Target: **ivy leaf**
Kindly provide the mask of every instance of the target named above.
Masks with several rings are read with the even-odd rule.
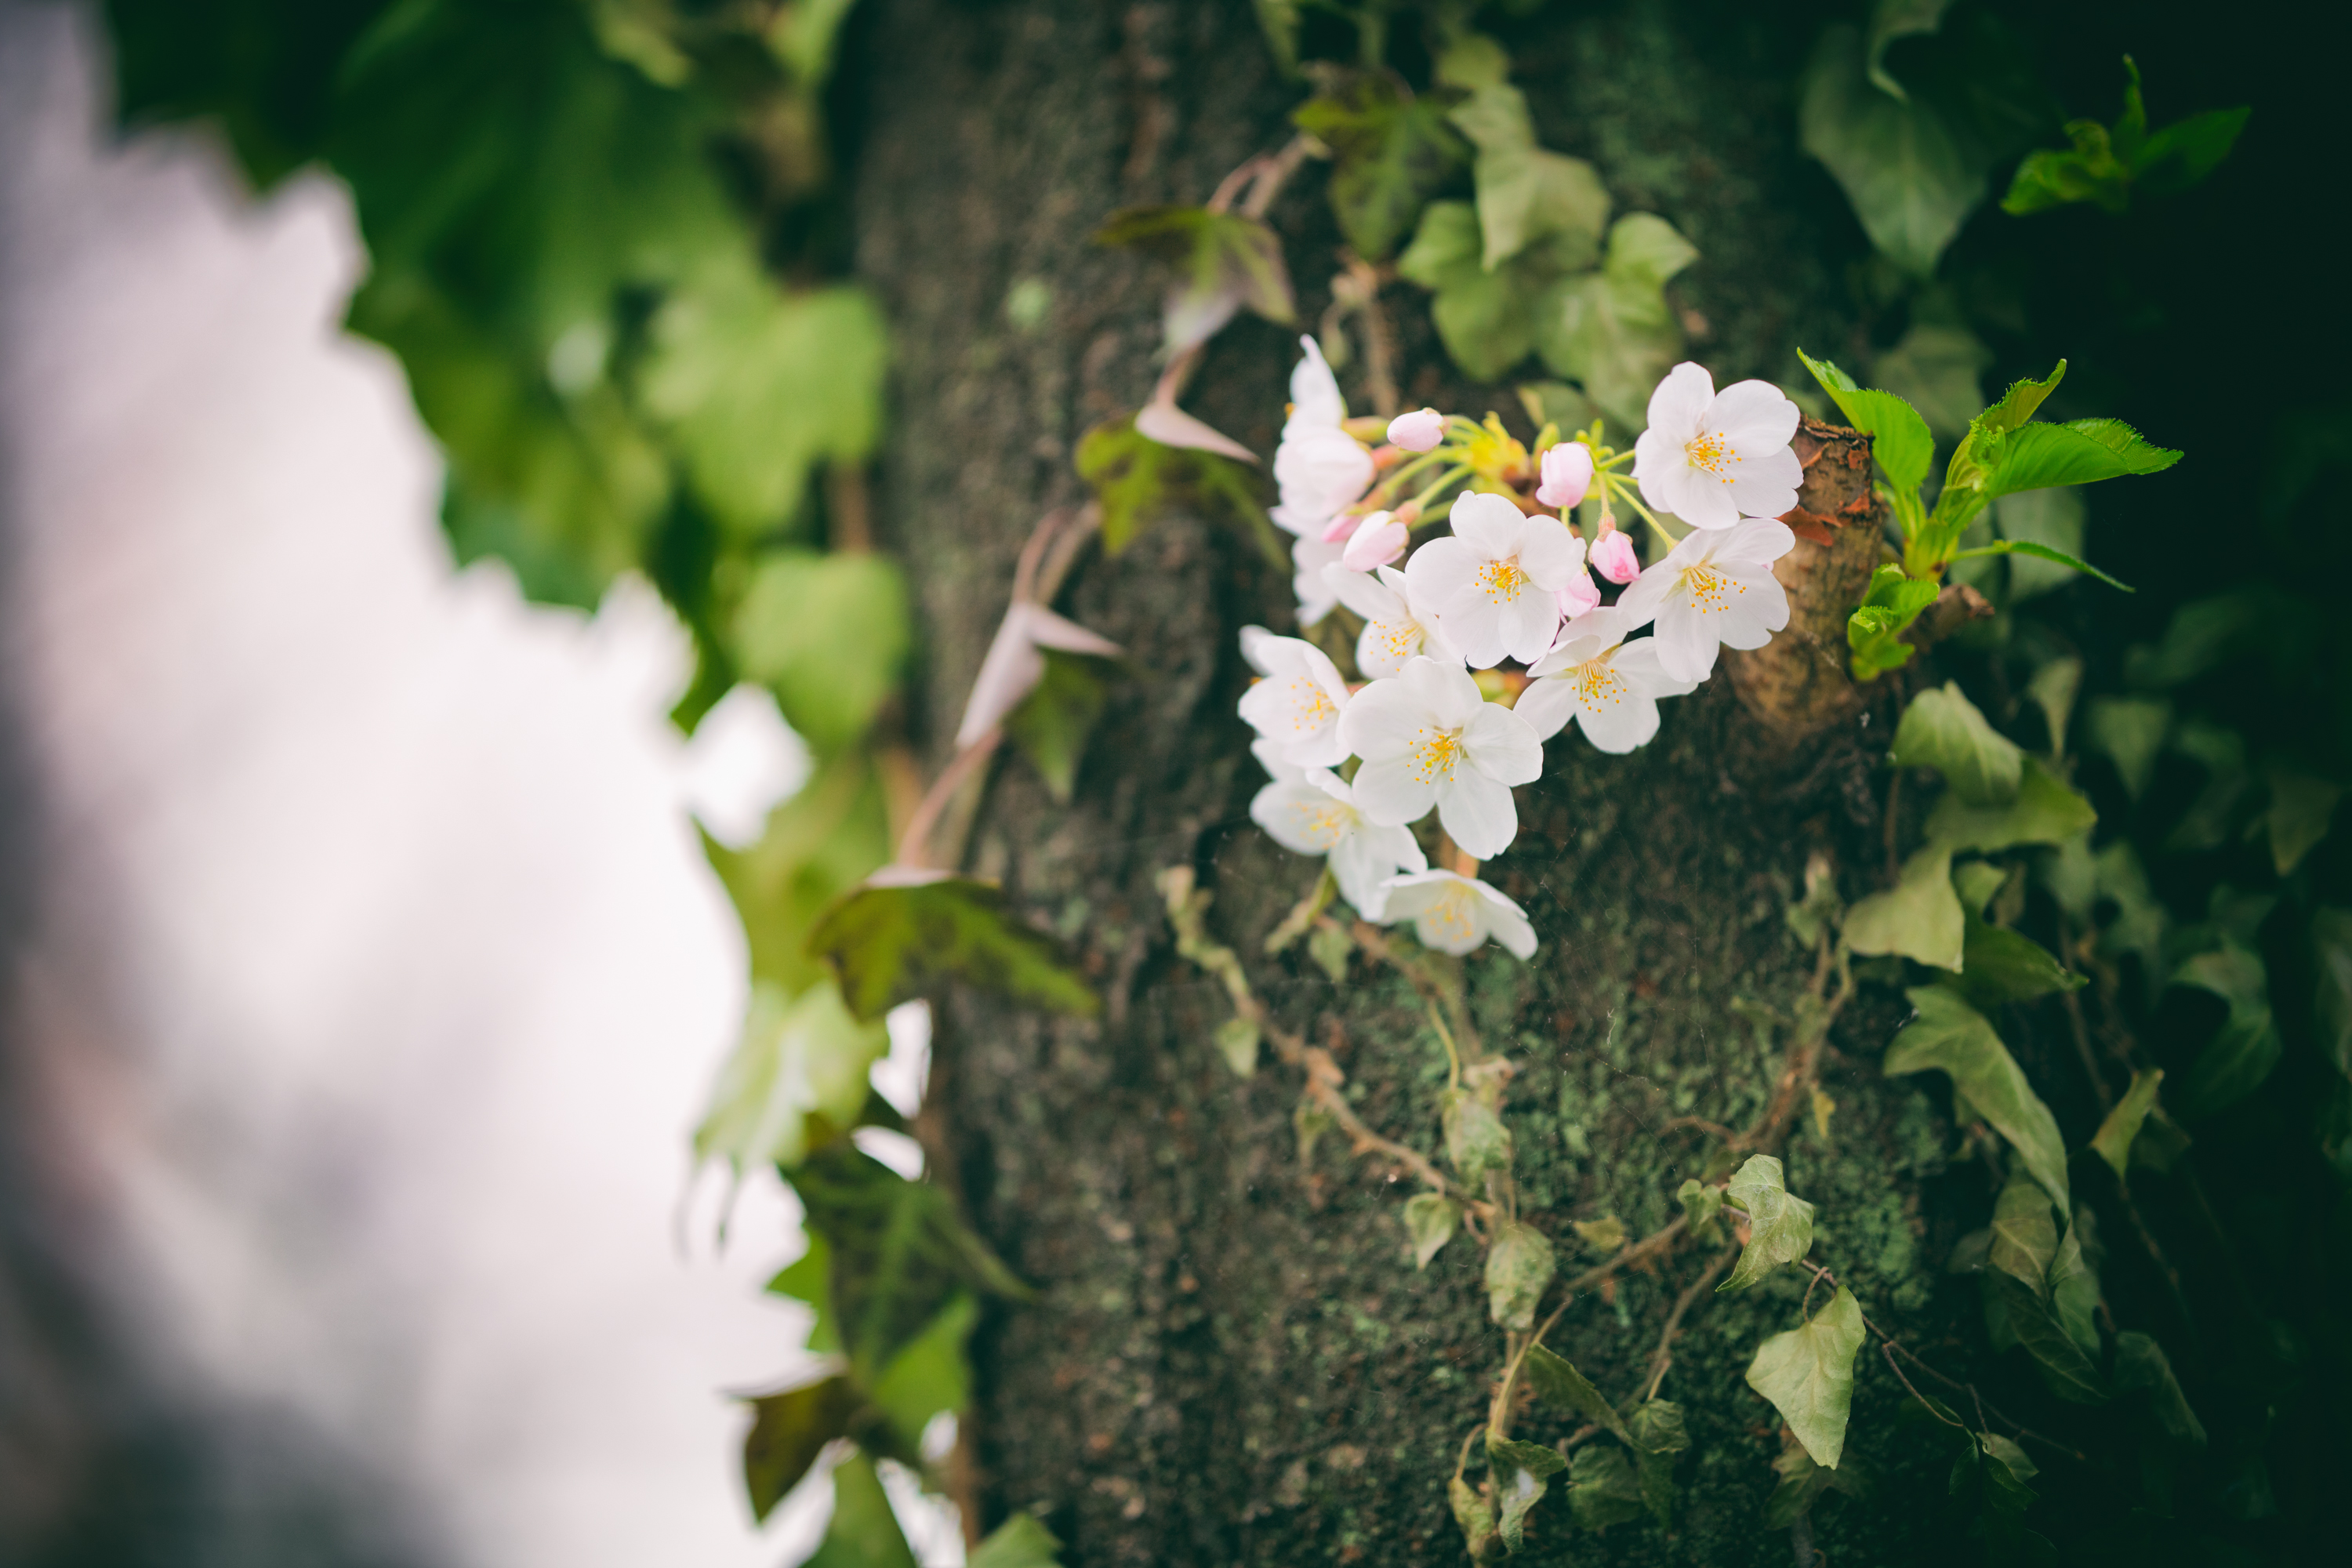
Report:
[[[1451,1510],[1464,1534],[1466,1547],[1473,1559],[1484,1559],[1496,1534],[1495,1512],[1486,1497],[1456,1474],[1448,1482],[1448,1497]],[[1494,1478],[1498,1490],[1504,1483],[1505,1479],[1498,1470]]]
[[[1262,221],[1235,214],[1210,212],[1206,207],[1161,205],[1127,208],[1114,214],[1094,236],[1099,245],[1141,250],[1169,264],[1178,275],[1163,306],[1164,353],[1171,357],[1207,341],[1244,307],[1278,326],[1297,321],[1293,293],[1278,237]]]
[[[954,1294],[926,1328],[894,1356],[875,1381],[872,1391],[874,1406],[887,1420],[903,1453],[919,1453],[923,1433],[932,1418],[942,1412],[963,1413],[969,1405],[970,1365],[966,1348],[979,1314],[979,1303],[969,1292]]]
[[[801,1302],[813,1310],[813,1321],[804,1347],[814,1354],[835,1355],[841,1348],[831,1309],[829,1251],[821,1236],[807,1233],[803,1255],[776,1273],[763,1287],[763,1292]]]
[[[731,850],[705,836],[705,852],[741,917],[750,946],[752,979],[774,983],[793,994],[833,978],[824,961],[808,952],[808,935],[832,902],[878,868],[889,856],[886,805],[869,757],[852,750],[823,763],[798,793],[772,812],[763,837],[749,850]]]
[[[1988,923],[1970,912],[1967,918],[1961,973],[1946,982],[1980,1008],[2077,989],[2087,983],[2087,977],[2069,971],[2046,949],[2018,931]]]
[[[1553,1244],[1538,1229],[1516,1220],[1498,1226],[1486,1261],[1485,1279],[1493,1321],[1507,1329],[1524,1332],[1533,1329],[1535,1312],[1556,1271]]]
[[[2137,800],[2145,790],[2171,725],[2172,709],[2168,700],[2149,698],[2098,698],[2090,702],[2086,714],[2086,748],[2111,759],[2128,795]]]
[[[1507,1551],[1516,1553],[1523,1545],[1526,1517],[1547,1493],[1549,1477],[1568,1468],[1569,1460],[1556,1450],[1539,1444],[1490,1438],[1488,1445],[1489,1465],[1500,1507],[1497,1531]]]
[[[1476,209],[1483,240],[1481,265],[1489,272],[1540,237],[1559,237],[1567,243],[1554,247],[1552,260],[1565,270],[1584,270],[1595,261],[1611,200],[1591,163],[1539,147],[1522,92],[1499,81],[1480,87],[1449,116],[1479,149],[1474,165]]]
[[[971,1550],[966,1559],[966,1568],[1061,1568],[1058,1555],[1062,1543],[1034,1516],[1024,1511],[1013,1515]]]
[[[1538,294],[1549,279],[1528,278],[1527,267],[1511,264],[1491,273],[1482,264],[1483,241],[1475,211],[1467,202],[1434,202],[1426,206],[1412,243],[1396,262],[1400,276],[1434,292],[1431,316],[1448,353],[1467,376],[1478,381],[1495,381],[1525,357],[1535,343],[1535,307]]]
[[[2021,1163],[2063,1211],[2071,1208],[2063,1141],[2054,1120],[1989,1022],[1958,996],[1935,986],[1906,991],[1917,1014],[1890,1045],[1881,1068],[1889,1077],[1932,1069],[1946,1071],[1958,1093],[2015,1149]]]
[[[2027,1175],[2013,1175],[1999,1194],[1990,1229],[1990,1246],[1987,1259],[1990,1268],[2017,1282],[2039,1301],[2047,1296],[2047,1275],[2058,1253],[2059,1239],[2051,1207],[2051,1194]]]
[[[832,756],[857,741],[895,690],[912,639],[904,579],[897,563],[878,554],[787,550],[760,555],[732,622],[730,646],[741,673],[773,690],[785,718],[820,756]]]
[[[1066,805],[1073,796],[1076,773],[1087,736],[1099,719],[1108,700],[1104,686],[1086,658],[1053,650],[1041,650],[1045,667],[1042,679],[1006,718],[1005,731],[1034,768],[1056,804]]]
[[[1622,1440],[1632,1444],[1634,1436],[1612,1404],[1568,1361],[1538,1343],[1529,1348],[1523,1365],[1529,1384],[1541,1398],[1564,1414],[1580,1415],[1616,1434]]]
[[[1582,1242],[1604,1257],[1614,1253],[1624,1246],[1627,1238],[1623,1222],[1612,1215],[1591,1221],[1577,1220],[1570,1222],[1570,1227]]]
[[[906,1541],[871,1458],[856,1452],[834,1468],[835,1505],[826,1535],[803,1568],[918,1568],[917,1561]]]
[[[1746,1289],[1780,1266],[1801,1258],[1810,1251],[1812,1241],[1812,1205],[1786,1192],[1781,1162],[1773,1156],[1753,1155],[1734,1174],[1726,1187],[1727,1198],[1747,1212],[1750,1235],[1729,1277],[1717,1287],[1717,1293]]]
[[[1029,1005],[1091,1017],[1099,1005],[1091,989],[1060,960],[1046,939],[1019,923],[1005,909],[1000,890],[982,882],[945,878],[912,886],[865,886],[851,892],[828,910],[809,936],[809,951],[830,960],[840,978],[843,996],[859,1017],[877,1019],[900,1002],[928,994],[950,977]]]
[[[1443,1100],[1442,1124],[1449,1160],[1466,1184],[1476,1190],[1489,1171],[1509,1172],[1514,1156],[1512,1135],[1495,1110],[1467,1088],[1447,1090]]]
[[[869,1388],[905,1348],[932,1326],[959,1292],[974,1289],[1017,1300],[1033,1294],[961,1222],[949,1195],[937,1187],[908,1180],[845,1142],[821,1150],[786,1175],[806,1211],[808,1227],[826,1242],[831,1304],[853,1376]]]
[[[1768,1530],[1789,1530],[1828,1490],[1859,1498],[1868,1494],[1870,1488],[1858,1459],[1848,1461],[1836,1470],[1818,1466],[1801,1446],[1785,1449],[1773,1462],[1773,1468],[1780,1478],[1766,1502],[1761,1521]]]
[[[2231,941],[2217,950],[2190,956],[2177,967],[2167,984],[2208,991],[2224,1001],[2229,1010],[2222,1026],[2191,1065],[2175,1108],[2184,1119],[2195,1122],[2238,1103],[2259,1089],[2277,1064],[2284,1048],[2269,1001],[2265,964],[2256,952]]]
[[[1724,1194],[1721,1189],[1705,1184],[1690,1177],[1683,1183],[1676,1195],[1685,1214],[1689,1233],[1701,1242],[1712,1242],[1719,1237],[1721,1231],[1720,1215],[1724,1205]]]
[[[2018,795],[2007,806],[1973,807],[1949,794],[1932,810],[1925,831],[1929,844],[1956,852],[1971,850],[1989,853],[2029,844],[2061,845],[2096,824],[2096,814],[2087,798],[2062,783],[2032,757],[2023,762]]]
[[[1408,1199],[1403,1208],[1403,1220],[1412,1242],[1416,1268],[1423,1270],[1460,1226],[1461,1210],[1448,1199],[1435,1193],[1423,1193]]]
[[[1925,418],[1908,402],[1893,393],[1861,388],[1832,362],[1813,360],[1798,350],[1801,360],[1838,406],[1851,427],[1873,436],[1873,456],[1888,484],[1899,492],[1915,493],[1926,479],[1933,457],[1934,440]]]
[[[2054,1394],[2079,1403],[2097,1403],[2105,1397],[2095,1369],[2065,1323],[2059,1289],[2087,1274],[2076,1237],[2072,1249],[2063,1247],[2051,1212],[2052,1194],[2027,1173],[2013,1174],[1996,1202],[1987,1279],[2000,1303],[2011,1331],[2026,1349]]]
[[[2120,1182],[2126,1177],[2131,1149],[2158,1099],[2158,1089],[2165,1073],[2159,1068],[2136,1070],[2127,1092],[2106,1115],[2092,1140],[2091,1148],[2109,1165]]]
[[[1853,1382],[1853,1364],[1865,1336],[1862,1311],[1851,1292],[1841,1285],[1827,1307],[1801,1327],[1767,1338],[1758,1350],[1745,1375],[1748,1385],[1772,1404],[1814,1463],[1835,1470],[1844,1446]]]
[[[2207,1433],[2187,1401],[2160,1344],[2145,1333],[2128,1331],[2116,1334],[2115,1360],[2115,1384],[2116,1393],[2145,1392],[2149,1412],[2167,1436],[2186,1447],[2203,1449],[2208,1444]]]
[[[2112,128],[2089,120],[2071,121],[2065,128],[2073,146],[2067,150],[2037,149],[2023,159],[2001,204],[2004,211],[2020,217],[2070,204],[2090,203],[2116,215],[2127,210],[2134,190],[2154,196],[2175,195],[2200,183],[2227,157],[2252,110],[2247,108],[2203,112],[2147,135],[2140,75],[2128,55],[2125,112]]]
[[[1568,1484],[1568,1500],[1578,1525],[1595,1531],[1641,1517],[1647,1508],[1642,1486],[1624,1448],[1591,1443],[1578,1449],[1573,1456]]]
[[[1348,71],[1328,74],[1318,95],[1294,111],[1292,122],[1332,149],[1336,165],[1330,184],[1331,205],[1350,247],[1367,261],[1382,261],[1411,229],[1431,197],[1444,185],[1471,151],[1446,119],[1450,94],[1416,98],[1390,72]]]
[[[1994,730],[1954,681],[1939,689],[1923,689],[1904,710],[1889,756],[1898,767],[1926,766],[1939,773],[1955,794],[1973,806],[1999,806],[2015,799],[2022,773],[2023,750]]]
[[[1838,25],[1824,31],[1801,79],[1800,129],[1803,150],[1824,163],[1841,184],[1874,246],[1908,273],[1928,276],[1966,217],[1986,194],[1985,172],[1967,153],[1937,110],[1921,100],[1899,100],[1872,85],[1862,33],[1852,26]]]
[[[1964,910],[1950,883],[1950,848],[1932,842],[1906,860],[1895,887],[1858,900],[1848,912],[1843,931],[1847,945],[1857,954],[1902,954],[1925,964],[1957,971],[1962,968],[1966,923]]]
[[[2316,975],[2314,1005],[2314,1018],[2323,1053],[2338,1072],[2352,1079],[2352,910],[2323,906],[2314,912],[2310,928]]]
[[[1095,425],[1081,438],[1072,459],[1077,475],[1093,489],[1102,510],[1102,535],[1105,551],[1117,555],[1157,516],[1181,504],[1212,504],[1253,528],[1270,562],[1290,570],[1289,550],[1275,538],[1273,529],[1256,498],[1254,480],[1243,465],[1214,453],[1164,445],[1136,429],[1133,416]]]
[[[1674,1496],[1673,1477],[1675,1456],[1691,1447],[1682,1409],[1672,1402],[1654,1398],[1636,1409],[1631,1420],[1642,1498],[1662,1528],[1671,1530]]]
[[[1635,430],[1645,425],[1648,395],[1683,352],[1683,331],[1664,293],[1664,284],[1697,258],[1698,252],[1669,222],[1650,213],[1631,213],[1611,225],[1601,269],[1568,279],[1538,313],[1538,347],[1554,373],[1577,381],[1608,417]]]
[[[851,1434],[852,1423],[866,1403],[848,1378],[836,1375],[811,1384],[748,1400],[754,1416],[742,1442],[742,1476],[755,1521],[764,1522],[772,1510],[802,1480],[828,1442]]]
[[[2276,870],[2282,878],[2291,874],[2305,855],[2326,837],[2333,814],[2343,794],[2342,785],[2274,761],[2265,768],[2272,800],[2263,819]]]
[[[869,1068],[889,1050],[888,1032],[878,1023],[861,1023],[844,1005],[838,988],[828,980],[820,982],[794,999],[772,984],[755,982],[740,1039],[720,1073],[709,1108],[693,1137],[697,1162],[724,1157],[737,1174],[771,1163],[798,1164],[814,1143],[854,1128],[867,1100]]]

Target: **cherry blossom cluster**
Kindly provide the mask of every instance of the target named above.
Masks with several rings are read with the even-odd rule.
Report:
[[[1423,408],[1387,421],[1349,418],[1336,381],[1311,336],[1291,380],[1291,407],[1274,461],[1281,500],[1270,515],[1292,535],[1299,627],[1311,630],[1342,606],[1361,621],[1352,683],[1316,643],[1252,626],[1242,632],[1243,653],[1258,676],[1239,703],[1270,780],[1253,800],[1252,817],[1285,848],[1325,858],[1339,895],[1374,922],[1412,921],[1423,945],[1462,954],[1491,940],[1526,959],[1537,939],[1520,906],[1475,874],[1475,864],[1505,852],[1518,831],[1513,789],[1540,776],[1545,742],[1574,724],[1598,751],[1626,753],[1657,734],[1660,699],[1688,693],[1712,674],[1719,647],[1759,648],[1789,621],[1787,600],[1770,568],[1795,542],[1780,516],[1795,508],[1802,468],[1790,445],[1801,410],[1774,385],[1752,379],[1717,391],[1706,368],[1685,362],[1662,379],[1648,403],[1648,426],[1629,453],[1601,445],[1599,425],[1568,438],[1548,425],[1529,449],[1490,414],[1483,423]],[[1433,813],[1455,853],[1436,869],[1410,827]],[[1616,526],[1621,503],[1646,523],[1664,552],[1644,568],[1632,533]],[[1594,574],[1621,590],[1610,604]]]

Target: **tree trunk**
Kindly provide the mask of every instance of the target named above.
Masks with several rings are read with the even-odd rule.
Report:
[[[1107,999],[1099,1024],[1058,1021],[969,996],[940,1011],[933,1072],[934,1152],[985,1235],[1043,1293],[991,1319],[974,1346],[980,1384],[967,1436],[985,1513],[1034,1508],[1083,1564],[1454,1561],[1462,1552],[1445,1488],[1503,1357],[1466,1237],[1416,1273],[1399,1213],[1417,1184],[1326,1136],[1305,1163],[1292,1124],[1300,1076],[1271,1060],[1239,1079],[1210,1041],[1231,1010],[1221,988],[1177,956],[1154,878],[1182,865],[1215,893],[1210,929],[1242,955],[1276,1018],[1336,1058],[1356,1113],[1383,1137],[1434,1152],[1446,1057],[1411,984],[1361,955],[1337,986],[1299,951],[1268,960],[1260,944],[1315,874],[1250,826],[1244,807],[1260,780],[1234,705],[1247,679],[1234,635],[1247,622],[1289,629],[1288,584],[1238,530],[1183,513],[1157,520],[1123,555],[1087,557],[1062,606],[1130,650],[1066,807],[1016,759],[999,764],[967,860],[1077,952]],[[845,67],[861,106],[853,159],[859,262],[897,323],[898,373],[877,525],[911,567],[929,642],[916,710],[937,760],[1006,598],[1017,552],[1041,511],[1084,499],[1069,459],[1087,426],[1141,405],[1155,374],[1160,275],[1088,237],[1120,205],[1202,200],[1244,157],[1281,147],[1300,87],[1279,77],[1246,5],[876,0]],[[1849,899],[1869,887],[1884,858],[1878,803],[1859,737],[1885,724],[1856,704],[1797,757],[1717,679],[1671,708],[1656,744],[1612,759],[1563,734],[1523,800],[1521,837],[1486,873],[1526,906],[1544,944],[1527,966],[1488,948],[1461,965],[1483,1048],[1515,1069],[1507,1098],[1526,1213],[1559,1242],[1565,1276],[1600,1259],[1568,1223],[1617,1215],[1634,1237],[1660,1229],[1717,1143],[1678,1117],[1746,1128],[1771,1100],[1814,965],[1780,918],[1813,853],[1828,855]],[[1819,17],[1692,5],[1546,16],[1510,44],[1547,144],[1593,159],[1620,209],[1662,212],[1703,255],[1675,289],[1697,356],[1718,374],[1792,380],[1794,345],[1841,347],[1823,244],[1791,211],[1809,179],[1795,145],[1791,85]],[[1885,1005],[1848,1008],[1829,1040],[1823,1100],[1790,1107],[1789,1185],[1819,1205],[1834,1266],[1882,1323],[1932,1334],[1919,1186],[1942,1158],[1926,1098],[1870,1067],[1893,1021]],[[1794,1324],[1801,1277],[1694,1305],[1662,1390],[1691,1413],[1675,1532],[1643,1523],[1578,1536],[1558,1495],[1529,1523],[1533,1560],[1736,1563],[1785,1560],[1789,1542],[1759,1523],[1780,1443],[1776,1416],[1740,1377],[1759,1339]],[[1620,1400],[1638,1392],[1674,1302],[1717,1254],[1684,1246],[1575,1300],[1548,1340]],[[1245,319],[1212,344],[1190,405],[1261,453],[1273,449],[1295,336]],[[1517,418],[1509,391],[1454,386],[1417,289],[1390,287],[1409,401]],[[1340,242],[1311,164],[1273,208],[1311,323]],[[1829,1561],[1903,1561],[1916,1510],[1846,1506],[1811,1521]],[[1864,1367],[1853,1409],[1854,1449],[1881,1470],[1910,1461],[1890,1418],[1900,1387]],[[1007,293],[1034,279],[1052,291],[1045,320],[1026,332],[1007,315]],[[1520,1434],[1552,1442],[1575,1425],[1530,1410]]]

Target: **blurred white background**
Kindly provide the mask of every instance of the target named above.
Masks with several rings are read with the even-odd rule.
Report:
[[[791,1563],[811,1548],[830,1502],[818,1485],[755,1532],[736,1475],[741,1415],[723,1395],[793,1373],[804,1322],[758,1286],[799,1249],[790,1199],[771,1176],[746,1185],[723,1253],[712,1240],[719,1184],[707,1180],[683,1225],[688,1137],[741,1006],[746,968],[740,930],[700,853],[688,811],[754,821],[800,764],[769,703],[685,746],[663,717],[688,674],[686,638],[647,588],[625,583],[594,618],[527,607],[499,568],[454,572],[436,522],[440,467],[391,357],[337,330],[364,258],[341,188],[304,176],[257,205],[211,143],[177,133],[112,141],[91,19],[68,6],[0,4],[0,469],[15,559],[0,629],[42,813],[37,927],[16,977],[44,1163],[91,1224],[85,1240],[146,1352],[194,1397],[278,1412],[379,1499],[395,1499],[443,1561],[487,1568]],[[929,1560],[960,1554],[933,1531]]]

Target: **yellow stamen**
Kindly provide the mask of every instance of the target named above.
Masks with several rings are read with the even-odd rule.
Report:
[[[1515,601],[1529,583],[1515,556],[1504,560],[1489,562],[1479,569],[1478,579],[1491,602],[1501,603]]]
[[[1727,595],[1737,595],[1746,594],[1745,584],[1706,565],[1696,565],[1685,570],[1681,577],[1681,583],[1695,609],[1703,614],[1717,613],[1727,607]]]
[[[1702,432],[1685,444],[1685,457],[1691,467],[1717,476],[1724,484],[1732,482],[1732,470],[1739,461],[1738,456],[1726,437],[1718,433]]]
[[[1475,896],[1461,889],[1449,889],[1420,915],[1417,923],[1424,934],[1434,935],[1442,941],[1464,941],[1475,934],[1475,926],[1468,907]]]
[[[1432,783],[1452,777],[1460,755],[1460,732],[1423,729],[1416,732],[1416,738],[1408,747],[1409,753],[1414,758],[1420,783]]]

